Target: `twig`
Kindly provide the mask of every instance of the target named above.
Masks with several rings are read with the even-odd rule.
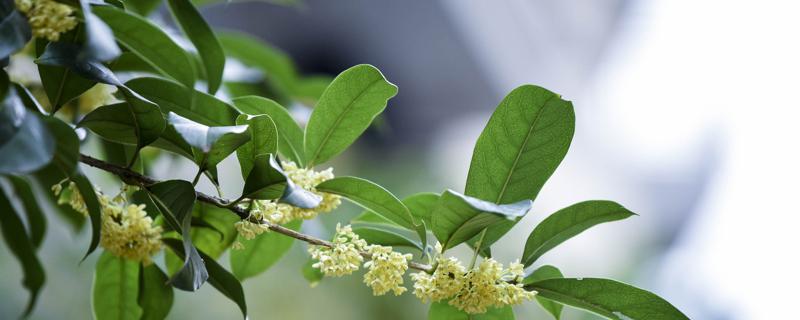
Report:
[[[80,154],[80,162],[101,170],[114,174],[128,184],[146,187],[150,186],[159,182],[158,180],[141,174],[132,170],[109,163],[83,154]],[[328,241],[305,234],[296,231],[261,219],[260,223],[268,226],[270,230],[314,245],[332,247],[332,243]],[[230,211],[237,215],[240,219],[247,219],[250,215],[245,209],[229,205],[233,202],[229,200],[196,191],[198,200]],[[429,265],[413,262],[409,262],[409,267],[415,269],[427,272],[432,272],[433,268]],[[369,260],[372,256],[365,251],[360,254]]]

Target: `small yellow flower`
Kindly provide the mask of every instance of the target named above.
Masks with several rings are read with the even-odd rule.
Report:
[[[289,211],[283,215],[283,219],[275,223],[284,223],[298,219],[304,219],[306,220],[315,218],[318,214],[331,212],[341,204],[341,196],[316,191],[316,186],[322,182],[335,178],[331,167],[322,171],[315,171],[311,169],[299,168],[294,162],[288,161],[282,161],[281,164],[288,177],[298,186],[314,193],[322,197],[320,204],[316,207],[310,209],[298,208],[283,204],[278,204],[285,207],[281,210]]]
[[[437,302],[451,297],[459,293],[463,286],[466,270],[459,260],[453,257],[445,258],[441,257],[437,259],[438,266],[432,275],[424,272],[419,272],[411,275],[413,281],[415,281],[414,288],[414,294],[421,300],[426,303],[430,301]]]
[[[77,25],[77,21],[73,14],[73,10],[70,6],[51,0],[15,0],[16,5],[19,10],[26,15],[32,30],[33,36],[47,39],[51,41],[58,41],[61,35],[66,32],[73,29]]]
[[[247,240],[251,240],[261,234],[269,231],[269,227],[267,225],[258,223],[254,223],[247,220],[241,220],[234,224],[237,231],[243,238]]]
[[[395,295],[399,295],[407,290],[403,285],[403,276],[408,267],[408,263],[412,258],[412,254],[403,254],[392,251],[392,248],[378,245],[370,245],[367,250],[371,255],[371,260],[364,264],[369,270],[364,277],[364,283],[371,287],[375,296],[383,295],[392,290]]]
[[[61,197],[63,191],[60,183],[52,186],[52,190],[58,198],[57,204],[61,205],[62,204],[68,203],[72,209],[80,213],[85,217],[89,216],[88,210],[84,201],[78,189],[76,184],[74,182],[70,182],[66,188],[67,196],[70,198],[67,200]]]
[[[333,246],[331,248],[324,246],[310,246],[308,250],[312,258],[318,261],[311,266],[319,269],[326,276],[330,276],[339,277],[344,275],[348,275],[358,270],[364,258],[359,254],[367,247],[367,243],[351,230],[353,229],[349,225],[342,227],[337,224],[336,233],[332,242]]]
[[[101,195],[103,207],[102,215],[101,241],[100,245],[117,256],[136,261],[141,261],[145,264],[152,263],[151,256],[161,250],[161,227],[153,225],[152,220],[145,211],[145,205],[135,205],[121,206],[113,204],[107,197]]]

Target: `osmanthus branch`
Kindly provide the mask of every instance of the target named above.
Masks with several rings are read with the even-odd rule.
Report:
[[[95,168],[111,173],[117,176],[125,182],[131,185],[136,185],[146,187],[160,182],[153,178],[120,166],[115,165],[80,153],[79,161],[83,163]],[[262,220],[260,223],[267,225],[270,230],[314,245],[332,247],[332,243],[328,241],[309,235],[301,233],[296,231],[268,221]],[[246,219],[250,216],[246,210],[235,206],[231,206],[232,201],[197,191],[197,200],[207,203],[226,209],[237,215],[240,219]],[[429,265],[413,262],[409,262],[409,268],[415,269],[427,272],[432,272],[434,268]],[[366,252],[361,252],[361,255],[368,259],[372,258],[370,254]]]

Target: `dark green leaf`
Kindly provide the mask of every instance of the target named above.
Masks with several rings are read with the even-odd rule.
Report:
[[[47,222],[33,189],[26,178],[15,176],[7,176],[13,187],[14,193],[21,202],[24,207],[29,229],[29,233],[32,244],[35,248],[39,248],[44,238]]]
[[[58,141],[52,162],[65,176],[70,177],[75,174],[78,162],[80,142],[75,130],[69,125],[62,121],[54,117],[45,119],[45,123],[53,137],[58,137]]]
[[[239,217],[233,214],[229,210],[205,203],[199,202],[194,206],[193,215],[193,222],[203,223],[209,227],[192,228],[192,240],[194,245],[201,251],[217,260],[222,254],[235,240],[238,235],[234,225],[236,221],[240,221]]]
[[[82,94],[96,84],[95,81],[85,78],[71,71],[68,67],[52,66],[37,64],[42,85],[50,103],[50,109],[53,114],[60,109],[63,105]],[[80,35],[79,29],[82,27],[80,25],[73,30],[61,36],[62,41],[66,42],[75,43]],[[35,39],[37,56],[43,55],[48,42],[42,39]]]
[[[230,273],[221,266],[212,258],[200,251],[199,253],[208,268],[209,277],[208,281],[213,286],[221,293],[236,303],[239,307],[244,317],[247,318],[247,308],[243,290],[240,283],[233,274]],[[174,252],[181,257],[185,256],[181,243],[175,239],[163,239],[164,243]]]
[[[180,116],[175,113],[171,112],[168,115],[167,121],[184,140],[190,145],[200,150],[203,155],[200,163],[202,168],[214,167],[225,158],[250,139],[247,125],[210,127]]]
[[[131,97],[132,102],[124,102],[96,108],[82,119],[78,126],[87,128],[105,139],[118,143],[142,146],[149,144],[155,141],[161,136],[165,126],[165,121],[157,106]]]
[[[225,61],[225,55],[219,42],[211,29],[200,13],[189,0],[168,0],[170,10],[184,33],[194,45],[198,52],[202,60],[208,84],[208,93],[212,94],[216,92],[221,84]]]
[[[624,219],[636,214],[618,204],[611,201],[595,200],[578,203],[560,210],[543,220],[531,233],[526,243],[521,261],[525,266],[529,266],[543,254],[567,240],[597,224]]]
[[[193,88],[196,76],[189,54],[178,45],[159,27],[139,16],[110,6],[100,6],[94,8],[93,12],[110,26],[118,42],[140,57],[160,73],[176,80],[189,89]]]
[[[79,192],[85,203],[90,219],[92,230],[92,235],[90,245],[83,259],[85,259],[96,249],[100,242],[101,226],[101,206],[97,198],[97,194],[93,186],[87,177],[78,170],[71,178],[76,185]]]
[[[529,284],[548,279],[563,278],[563,276],[559,269],[553,266],[548,265],[544,265],[534,271],[523,280],[523,284]],[[563,307],[563,305],[547,299],[536,296],[537,302],[556,319],[559,320]]]
[[[527,290],[534,290],[538,292],[538,296],[564,304],[593,312],[606,318],[620,320],[634,320],[639,319],[658,320],[690,319],[668,302],[652,293],[614,280],[591,278],[574,279],[566,278],[555,278],[535,282],[525,286]]]
[[[196,194],[193,185],[187,181],[179,180],[170,180],[151,185],[148,189],[154,197],[152,200],[165,219],[180,223],[179,229],[183,239],[181,253],[189,252],[185,259],[182,267],[170,280],[173,286],[179,289],[187,291],[196,291],[208,279],[209,275],[203,260],[192,243],[191,230],[192,208],[196,199]]]
[[[162,1],[160,0],[135,0],[133,1],[126,1],[125,4],[128,9],[130,9],[140,15],[146,17],[157,8],[158,8]]]
[[[25,108],[17,95],[14,87],[7,87],[6,95],[2,100],[0,107],[0,174],[17,173],[26,173],[34,171],[48,164],[53,157],[56,148],[53,136],[39,117]]]
[[[241,115],[237,119],[237,125],[248,125],[249,131],[251,136],[250,141],[240,146],[236,151],[243,177],[247,177],[252,169],[257,158],[255,157],[272,154],[276,154],[278,143],[278,132],[275,124],[268,115],[253,116]]]
[[[139,320],[143,312],[137,301],[137,297],[139,293],[139,263],[112,255],[110,252],[103,252],[96,264],[94,278],[92,294],[92,306],[95,319],[134,320]]]
[[[338,177],[327,181],[315,186],[318,191],[330,193],[339,195],[366,209],[371,211],[399,225],[411,230],[415,230],[415,225],[414,220],[406,206],[390,192],[384,188],[370,181],[355,177]]]
[[[497,223],[504,221],[517,219],[525,215],[530,209],[533,201],[523,200],[515,203],[500,205],[463,195],[451,190],[446,190],[441,196],[432,215],[432,229],[437,238],[442,242],[444,250],[451,248],[477,235],[483,230]]]
[[[3,0],[0,6],[0,60],[4,59],[16,52],[22,49],[32,36],[31,29],[27,19],[22,13],[15,9],[13,1]]]
[[[98,61],[103,62],[112,60],[118,57],[122,53],[116,42],[113,34],[110,28],[90,10],[89,0],[79,0],[84,20],[86,40],[79,56],[80,60],[91,61]]]
[[[162,113],[166,114],[172,112],[196,122],[209,126],[230,126],[234,125],[239,112],[230,105],[210,95],[191,89],[187,89],[172,81],[157,78],[141,77],[126,82],[127,87],[155,103],[161,108]]]
[[[122,85],[118,78],[106,66],[99,62],[91,60],[84,60],[80,58],[81,49],[77,44],[68,42],[51,42],[46,47],[43,52],[35,62],[40,65],[67,67],[69,71],[94,82],[99,82],[111,85],[120,86]]]
[[[46,114],[47,112],[29,90],[25,87],[19,84],[14,84],[14,88],[16,89],[17,94],[26,108],[32,112],[40,114]]]
[[[470,315],[450,305],[446,302],[437,302],[431,304],[428,315],[428,320],[514,320],[515,318],[512,308],[508,306],[501,308],[492,308],[483,314]]]
[[[157,265],[153,264],[147,266],[140,266],[139,281],[138,304],[143,311],[140,319],[145,320],[161,320],[166,318],[169,313],[173,303],[174,295],[173,289],[168,283],[168,277]]]
[[[241,112],[251,115],[267,114],[274,122],[278,131],[278,149],[283,156],[294,162],[300,167],[304,166],[303,141],[303,131],[286,109],[276,102],[266,98],[255,96],[246,96],[233,99],[234,106]]]
[[[271,154],[266,155],[260,155],[255,158],[253,169],[248,175],[245,184],[242,197],[257,199],[280,199],[281,203],[286,203],[299,208],[314,208],[318,206],[321,201],[321,197],[294,184],[285,173],[275,157]]]
[[[397,93],[397,87],[386,80],[379,70],[370,65],[357,65],[346,70],[337,76],[325,91],[311,114],[305,133],[305,152],[309,166],[322,163],[341,153],[359,137],[367,128],[375,117],[382,112],[387,105],[387,101]]]
[[[241,237],[238,238],[244,245],[243,250],[230,250],[230,261],[233,274],[241,281],[258,275],[265,271],[281,259],[283,256],[291,247],[295,239],[275,232],[269,232],[258,236],[254,239],[250,240],[246,240]],[[299,230],[303,220],[296,220],[283,225],[286,227],[295,231]]]
[[[21,220],[17,214],[2,188],[0,186],[0,230],[2,230],[2,235],[10,251],[19,260],[23,274],[23,279],[22,284],[27,288],[31,295],[23,317],[29,315],[36,303],[39,292],[45,281],[45,272],[39,260],[35,254],[35,249],[27,234],[25,232],[25,228]]]
[[[561,99],[559,95],[537,86],[527,85],[517,88],[507,95],[497,108],[477,141],[473,154],[465,190],[466,195],[499,204],[512,203],[527,199],[534,200],[547,179],[551,176],[566,154],[573,136],[575,118],[571,102]],[[519,219],[501,223],[488,229],[484,243],[490,245],[508,231]]]

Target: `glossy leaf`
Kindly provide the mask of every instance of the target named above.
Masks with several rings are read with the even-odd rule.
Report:
[[[475,145],[465,190],[465,195],[500,204],[516,202],[527,199],[534,200],[547,179],[551,176],[566,154],[573,136],[575,118],[571,102],[564,100],[558,95],[543,88],[531,85],[525,85],[515,89],[505,97],[493,114]],[[488,228],[484,243],[488,245],[494,242],[507,232],[519,220],[512,220]]]
[[[86,254],[83,259],[86,259],[98,246],[100,241],[101,227],[101,206],[99,201],[97,198],[97,194],[92,184],[86,176],[78,170],[71,178],[76,185],[79,192],[84,201],[90,218],[92,233],[90,244]]]
[[[225,55],[221,45],[210,27],[199,12],[189,0],[168,0],[167,2],[172,13],[184,33],[194,45],[198,52],[203,64],[207,80],[208,89],[208,93],[213,94],[217,91],[222,81],[222,77],[225,64]]]
[[[193,214],[193,223],[197,222],[192,229],[192,239],[193,243],[199,250],[217,260],[230,246],[235,240],[238,235],[234,223],[240,220],[238,216],[232,214],[229,210],[205,203],[197,202],[194,207]]]
[[[248,133],[248,125],[211,127],[193,121],[180,116],[174,113],[170,112],[167,119],[169,123],[181,136],[190,145],[200,150],[204,156],[200,162],[202,168],[214,167],[238,148],[251,139]]]
[[[293,238],[274,232],[270,232],[262,234],[251,240],[246,240],[239,236],[239,241],[244,245],[244,249],[230,251],[230,257],[231,269],[234,275],[240,280],[244,280],[251,277],[257,276],[268,269],[281,259],[290,248],[294,242]],[[295,220],[283,226],[293,230],[298,231],[302,223],[302,220]]]
[[[450,305],[446,302],[436,302],[431,304],[428,315],[428,320],[514,320],[515,318],[512,308],[508,306],[501,308],[491,308],[486,313],[470,315]]]
[[[183,117],[207,126],[234,126],[236,118],[240,113],[230,105],[208,94],[183,87],[179,84],[168,80],[149,77],[141,77],[126,82],[126,86],[159,106],[164,115],[173,112]]]
[[[120,87],[121,83],[111,70],[101,63],[96,61],[88,60],[84,60],[79,57],[81,53],[81,47],[74,43],[64,42],[51,42],[45,47],[44,51],[35,62],[40,65],[66,67],[73,73],[94,82],[99,82]]]
[[[93,9],[94,13],[110,26],[118,42],[137,55],[162,74],[176,80],[189,89],[193,88],[196,76],[189,54],[178,45],[159,27],[139,16],[110,6],[100,6]]]
[[[463,195],[451,190],[446,190],[441,196],[432,214],[432,231],[443,245],[444,250],[451,248],[477,235],[483,230],[500,222],[517,219],[525,215],[531,209],[532,201],[525,200],[510,204],[500,205]]]
[[[58,137],[58,142],[56,145],[55,155],[52,159],[52,164],[60,170],[65,176],[70,177],[76,173],[79,154],[79,139],[73,128],[64,122],[54,117],[45,119],[45,124],[53,137]]]
[[[294,162],[300,167],[304,166],[303,131],[294,119],[285,108],[274,101],[266,98],[255,96],[246,96],[233,99],[234,106],[241,112],[251,115],[256,115],[267,114],[274,122],[279,134],[278,151],[285,157]]]
[[[22,49],[31,38],[32,34],[28,19],[19,11],[15,9],[14,1],[4,0],[0,4],[0,60],[4,59],[16,52]]]
[[[257,158],[255,157],[277,153],[278,139],[278,132],[275,124],[269,116],[263,115],[251,117],[247,115],[240,115],[237,119],[237,125],[248,125],[250,136],[250,141],[240,146],[236,151],[243,177],[247,177],[252,169]]]
[[[104,252],[98,260],[95,269],[92,296],[92,306],[95,319],[139,320],[143,312],[137,301],[137,297],[139,290],[139,263],[115,256],[109,252]]]
[[[43,88],[47,96],[50,103],[52,113],[57,112],[63,105],[82,94],[96,84],[95,81],[85,78],[71,71],[68,67],[37,64],[38,69]],[[80,25],[75,29],[62,35],[61,38],[63,42],[75,43],[80,35],[79,29],[82,27]],[[37,57],[42,55],[46,49],[47,41],[42,39],[35,39]]]
[[[358,138],[367,128],[375,117],[383,111],[389,99],[397,94],[397,87],[386,80],[379,70],[370,65],[357,65],[346,70],[337,76],[324,92],[311,115],[305,131],[305,152],[309,166],[322,163],[332,158],[342,152]]]
[[[402,201],[409,210],[412,216],[413,216],[420,221],[424,221],[427,226],[432,226],[431,216],[439,200],[439,194],[426,192],[418,193],[405,198]]]
[[[39,292],[45,281],[45,272],[41,263],[35,254],[36,251],[33,244],[26,233],[24,225],[22,221],[16,213],[1,185],[0,188],[0,230],[2,230],[2,236],[10,252],[19,260],[23,274],[22,284],[30,293],[30,298],[24,313],[23,317],[29,315],[33,309],[37,301]]]
[[[153,196],[152,200],[165,219],[180,223],[180,232],[182,236],[182,252],[190,252],[185,257],[182,268],[169,279],[173,286],[179,289],[187,291],[196,291],[208,279],[209,275],[203,260],[192,243],[191,230],[192,208],[196,199],[196,194],[193,185],[187,181],[179,180],[171,180],[158,183],[147,188]]]
[[[526,276],[522,283],[524,284],[528,284],[548,279],[563,278],[563,276],[559,269],[553,266],[548,265],[544,265],[533,271],[530,275]],[[547,299],[536,296],[537,302],[549,313],[556,319],[560,319],[561,313],[563,309],[563,305]]]
[[[668,302],[652,293],[614,280],[591,278],[574,279],[568,278],[554,278],[535,282],[525,286],[527,290],[534,290],[538,292],[537,296],[589,311],[610,319],[623,320],[636,320],[640,319],[655,320],[667,320],[690,319]]]
[[[627,218],[636,214],[618,204],[611,201],[595,200],[578,203],[560,210],[543,220],[531,233],[526,243],[521,261],[525,266],[529,266],[545,253],[572,237],[598,224]]]
[[[356,204],[408,229],[415,230],[415,224],[413,218],[408,210],[402,202],[386,189],[370,181],[355,177],[338,177],[326,181],[316,186],[318,191],[340,195]]]
[[[199,253],[205,263],[209,274],[208,282],[213,286],[221,293],[236,303],[240,309],[244,317],[247,318],[247,308],[243,290],[240,283],[233,274],[230,273],[217,263],[213,258],[208,256],[202,252]],[[180,257],[184,257],[184,252],[180,242],[175,239],[164,239],[163,242],[174,252]]]
[[[294,184],[284,171],[273,154],[256,156],[253,169],[246,178],[242,197],[254,199],[279,199],[280,202],[289,204],[299,208],[314,208],[318,206],[322,198],[314,193],[304,189]]]
[[[15,88],[9,86],[6,95],[2,100],[0,107],[0,174],[19,173],[26,173],[34,171],[48,164],[53,157],[56,148],[53,136],[39,117],[25,108],[17,95]]]
[[[17,176],[8,176],[14,191],[14,195],[18,198],[23,205],[28,226],[30,239],[34,247],[35,248],[39,248],[44,238],[47,225],[47,221],[35,194],[28,180],[25,178]]]
[[[98,61],[103,62],[112,60],[118,57],[122,53],[117,44],[113,33],[108,25],[107,25],[92,12],[89,4],[89,0],[79,0],[83,15],[85,35],[86,40],[79,56],[80,60],[91,61]]]
[[[161,320],[166,318],[169,313],[173,303],[174,297],[174,293],[172,288],[168,283],[168,276],[155,264],[140,267],[139,279],[138,304],[141,308],[143,312],[140,319],[145,320]]]

